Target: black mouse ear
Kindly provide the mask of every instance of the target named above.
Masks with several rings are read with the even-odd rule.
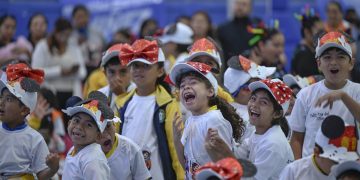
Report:
[[[21,88],[22,87],[25,91],[30,92],[36,92],[40,91],[40,85],[34,80],[26,77],[24,78],[20,81]]]
[[[76,105],[83,100],[81,99],[83,98],[81,98],[77,96],[71,96],[71,97],[67,99],[65,107],[65,109],[69,107],[72,107]]]
[[[345,130],[345,124],[343,120],[343,119],[338,116],[334,115],[330,115],[324,119],[321,126],[321,130],[325,137],[329,138],[330,139],[334,139],[339,137],[342,136]]]
[[[239,70],[243,70],[243,68],[239,60],[239,56],[232,56],[227,62],[228,67],[229,67]]]
[[[98,106],[99,110],[102,112],[102,116],[106,119],[113,119],[114,117],[114,113],[112,109],[108,106],[105,104],[101,102],[100,102]]]
[[[93,91],[89,93],[88,98],[89,99],[95,99],[105,104],[108,104],[108,99],[106,95],[99,91]]]

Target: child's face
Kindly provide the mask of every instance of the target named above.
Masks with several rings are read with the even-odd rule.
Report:
[[[275,113],[273,104],[270,98],[265,90],[260,90],[255,93],[255,94],[251,95],[250,99],[248,103],[248,110],[250,123],[256,127],[257,128],[267,128],[271,127],[271,123],[275,117]]]
[[[235,101],[240,104],[247,105],[248,101],[250,100],[251,92],[248,86],[249,86],[250,83],[260,80],[257,78],[251,78],[249,81],[244,84],[235,98]]]
[[[5,123],[14,124],[14,125],[19,124],[23,122],[25,117],[29,112],[29,109],[24,105],[12,94],[10,92],[8,89],[4,89],[1,94],[0,97],[0,120]]]
[[[87,114],[83,113],[76,113],[69,122],[68,129],[68,133],[75,147],[78,146],[78,147],[82,147],[95,142],[100,138],[100,133],[96,124],[92,117]]]
[[[354,63],[345,52],[339,49],[335,48],[334,48],[324,52],[317,61],[317,62],[319,69],[323,72],[326,81],[332,83],[332,84],[336,84],[343,83],[343,81],[349,77],[349,73],[352,69],[354,65]]]
[[[101,145],[102,149],[105,154],[109,152],[113,146],[115,141],[115,126],[113,122],[108,122],[106,127],[104,131],[101,136],[101,139],[97,142]]]
[[[207,111],[209,107],[208,102],[210,97],[214,96],[214,92],[213,88],[207,88],[205,83],[204,82],[200,80],[200,78],[193,76],[187,76],[183,78],[182,79],[180,83],[180,99],[182,103],[186,108],[187,109],[192,112],[193,115],[199,115],[204,113],[207,112]]]
[[[280,59],[280,57],[284,52],[285,38],[283,34],[281,33],[277,33],[279,34],[274,35],[270,40],[266,41],[265,45],[262,49],[262,54],[264,55],[263,60],[264,58],[267,62],[267,64],[277,64]]]
[[[139,89],[140,88],[146,88],[150,87],[155,86],[157,78],[161,77],[162,76],[164,72],[163,68],[161,68],[156,64],[151,65],[139,62],[135,62],[131,64],[130,69],[131,76],[133,81]]]
[[[108,64],[105,69],[105,73],[107,80],[109,83],[110,88],[112,92],[116,92],[120,91],[117,89],[122,89],[124,92],[129,85],[130,83],[130,73],[127,67],[128,66],[122,66],[119,64]]]

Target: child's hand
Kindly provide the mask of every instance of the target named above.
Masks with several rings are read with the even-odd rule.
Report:
[[[325,108],[329,105],[331,110],[333,106],[333,102],[339,100],[341,100],[343,98],[344,94],[344,92],[340,90],[336,90],[334,91],[333,91],[325,95],[320,97],[317,101],[315,105],[315,107],[321,107]],[[323,102],[327,102],[325,103],[322,107]]]
[[[207,152],[213,161],[215,162],[224,158],[229,157],[234,157],[234,156],[231,150],[228,146],[219,135],[217,130],[209,128],[208,131],[207,135],[205,139],[205,148]]]
[[[118,95],[126,91],[124,85],[124,83],[119,77],[115,76],[114,77],[110,79],[109,83],[111,91],[117,95]]]
[[[173,133],[174,139],[179,140],[181,139],[182,133],[184,128],[183,125],[183,121],[181,117],[177,111],[174,116],[173,125]]]
[[[38,100],[37,105],[34,111],[34,115],[39,119],[42,120],[44,116],[48,115],[48,114],[52,112],[48,110],[50,109],[50,107],[49,103],[46,100],[46,99],[41,96],[39,96]]]
[[[60,158],[58,154],[56,153],[50,153],[46,158],[46,162],[47,166],[54,172],[57,172],[59,168],[59,164]]]

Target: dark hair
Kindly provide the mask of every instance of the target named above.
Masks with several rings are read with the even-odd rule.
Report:
[[[320,154],[323,154],[324,152],[323,148],[319,145],[316,143],[315,144],[315,148],[318,148]]]
[[[120,63],[119,59],[116,55],[116,57],[113,57],[105,63],[104,67],[105,71],[109,65],[119,65]]]
[[[284,115],[286,113],[282,108],[282,107],[276,100],[269,91],[263,88],[259,88],[252,92],[251,95],[253,95],[260,91],[265,91],[268,96],[272,104],[273,104],[274,112],[280,113],[281,115],[280,117],[276,119],[273,119],[271,123],[272,126],[276,125],[280,125],[280,126],[286,137],[290,134],[289,133],[290,129],[287,121]],[[281,112],[281,111],[283,111],[282,115]]]
[[[191,21],[191,18],[189,16],[185,15],[180,15],[180,16],[176,18],[176,22],[180,22],[182,20],[180,19],[184,19],[190,21]]]
[[[161,77],[157,78],[156,83],[156,85],[161,85],[167,92],[168,93],[171,95],[172,93],[171,94],[171,89],[170,85],[166,82],[165,83],[166,73],[164,73]],[[158,68],[164,68],[164,62],[158,62],[157,65],[158,63]]]
[[[318,22],[321,22],[320,18],[317,16],[310,16],[312,17],[303,18],[301,22],[302,26],[301,27],[301,35],[304,39],[305,35],[305,31],[306,29],[310,31],[311,31],[312,27]]]
[[[158,23],[155,19],[149,18],[150,19],[145,19],[147,20],[143,21],[140,27],[139,38],[142,39],[140,38],[145,38],[145,35],[143,33],[145,27],[149,25],[147,24],[149,24],[153,23],[157,25]],[[152,33],[155,34],[155,32]]]
[[[16,24],[16,20],[15,16],[8,14],[6,14],[0,17],[0,27],[2,25],[7,18],[9,18],[15,21]]]
[[[57,99],[54,93],[49,89],[43,87],[43,88],[40,89],[40,92],[41,94],[46,100],[50,105],[50,107],[57,109],[60,109]]]
[[[129,28],[123,28],[118,30],[117,30],[115,34],[122,34],[125,38],[129,39],[130,43],[133,43],[135,40],[136,39]],[[122,42],[120,43],[124,43],[126,42]]]
[[[242,118],[236,113],[236,109],[225,100],[222,98],[218,96],[214,96],[209,99],[209,103],[208,104],[210,107],[216,105],[217,107],[221,112],[224,118],[231,124],[233,132],[233,138],[238,142],[243,135],[245,130],[245,125]],[[187,76],[192,76],[197,78],[201,81],[205,83],[207,89],[213,88],[213,87],[209,80],[208,80],[202,75],[197,72],[192,71],[190,72],[184,73],[180,75],[181,76],[177,78],[176,83],[178,85],[179,85],[182,79]]]
[[[332,47],[327,49],[319,56],[321,57],[327,52],[334,50],[340,51],[341,52],[345,54],[349,57],[349,61],[353,60],[352,59],[345,51],[336,47]]]
[[[78,11],[83,11],[88,15],[89,15],[89,11],[85,5],[81,4],[77,4],[73,9],[72,14],[72,16],[73,18]]]
[[[360,171],[354,169],[351,169],[347,170],[343,172],[336,177],[336,179],[342,179],[344,178],[355,179],[359,180],[360,178]]]
[[[50,52],[53,53],[53,49],[54,47],[57,48],[59,47],[59,43],[57,41],[55,37],[55,34],[61,32],[72,29],[72,26],[70,22],[66,19],[62,17],[61,17],[56,20],[55,25],[54,31],[51,35],[47,40]]]
[[[212,23],[211,19],[209,15],[206,11],[198,10],[200,11],[196,11],[192,16],[192,18],[196,15],[203,15],[205,18],[209,26],[209,27],[206,33],[206,36],[208,36],[212,38],[214,37],[214,32],[212,27]]]
[[[329,6],[334,5],[336,6],[341,13],[343,13],[343,11],[342,7],[340,3],[336,1],[331,1],[327,4],[326,10],[327,12],[329,10]]]

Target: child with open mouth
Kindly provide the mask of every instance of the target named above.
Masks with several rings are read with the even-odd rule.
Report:
[[[217,80],[211,72],[212,68],[208,65],[197,62],[188,62],[175,65],[170,74],[170,79],[180,90],[180,99],[185,108],[190,111],[192,115],[186,120],[183,134],[181,127],[181,120],[180,116],[176,116],[174,122],[174,141],[176,146],[179,159],[183,166],[186,172],[186,179],[191,179],[198,168],[202,165],[213,160],[211,159],[205,149],[205,138],[209,129],[213,129],[218,130],[219,134],[230,148],[233,146],[233,139],[238,140],[244,132],[244,125],[242,120],[231,105],[217,96],[218,88]]]

